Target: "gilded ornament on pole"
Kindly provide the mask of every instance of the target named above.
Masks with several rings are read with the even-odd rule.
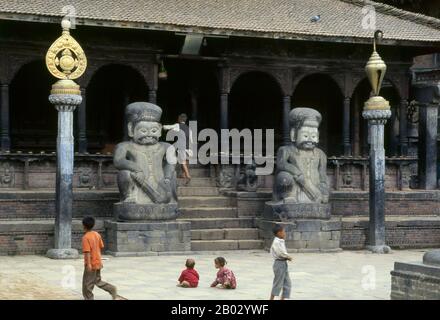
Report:
[[[374,47],[373,52],[365,68],[366,73],[372,88],[373,96],[365,103],[364,110],[389,110],[390,108],[389,102],[379,95],[382,84],[387,68],[385,63],[377,52],[376,49],[376,43],[382,38],[383,34],[379,29],[374,35]]]
[[[61,23],[63,30],[62,35],[52,44],[47,53],[46,58],[46,65],[49,71],[52,75],[60,80],[52,86],[51,94],[75,94],[80,95],[80,87],[72,80],[79,78],[85,71],[87,67],[87,59],[83,50],[79,44],[70,34],[71,22],[65,18]]]

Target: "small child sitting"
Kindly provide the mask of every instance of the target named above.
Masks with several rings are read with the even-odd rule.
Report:
[[[198,272],[194,269],[195,264],[195,260],[193,259],[187,259],[185,264],[186,268],[187,269],[183,270],[178,280],[179,284],[177,285],[184,288],[196,288],[198,285],[199,280],[199,276]]]
[[[220,270],[217,273],[216,279],[211,285],[211,287],[217,287],[220,283],[221,287],[219,288],[228,289],[235,289],[236,287],[236,279],[234,273],[229,269],[225,267],[226,263],[227,263],[224,257],[218,257],[214,260],[215,264],[215,267]]]

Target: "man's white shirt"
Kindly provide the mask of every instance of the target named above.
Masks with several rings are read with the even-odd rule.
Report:
[[[172,130],[176,132],[180,132],[180,128],[179,123],[175,123],[177,124],[169,125],[163,125],[164,130]],[[190,128],[189,133],[189,140],[190,146],[193,142],[192,131]]]

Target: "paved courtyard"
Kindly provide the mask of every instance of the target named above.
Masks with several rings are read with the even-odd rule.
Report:
[[[103,279],[117,286],[120,294],[128,299],[192,299],[196,300],[209,299],[258,299],[267,299],[270,293],[272,278],[272,259],[266,251],[255,251],[233,252],[232,251],[214,254],[200,254],[193,256],[196,260],[196,268],[202,277],[198,289],[184,289],[176,287],[176,282],[187,256],[165,256],[122,258],[105,257],[103,274]],[[406,262],[421,261],[424,250],[405,250],[386,255],[378,255],[363,251],[345,251],[337,253],[294,253],[294,262],[290,263],[290,272],[293,283],[292,298],[296,300],[319,299],[390,299],[390,273],[396,260]],[[0,257],[0,299],[82,299],[81,286],[83,263],[81,259],[70,261],[51,260],[41,256],[18,256],[14,257]],[[210,288],[210,284],[214,279],[216,271],[212,260],[219,254],[225,256],[231,269],[235,272],[239,288],[229,291]],[[95,289],[95,298],[101,300],[110,299],[106,292]]]

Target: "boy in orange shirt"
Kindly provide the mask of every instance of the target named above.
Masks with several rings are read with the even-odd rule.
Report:
[[[101,257],[101,251],[104,247],[104,245],[100,234],[92,230],[95,224],[95,219],[92,217],[85,217],[82,222],[85,233],[82,239],[82,249],[84,256],[84,260],[85,268],[83,276],[83,289],[82,289],[85,300],[94,300],[93,289],[95,285],[101,289],[109,292],[114,300],[119,300],[116,287],[101,280],[101,270],[103,267]]]

